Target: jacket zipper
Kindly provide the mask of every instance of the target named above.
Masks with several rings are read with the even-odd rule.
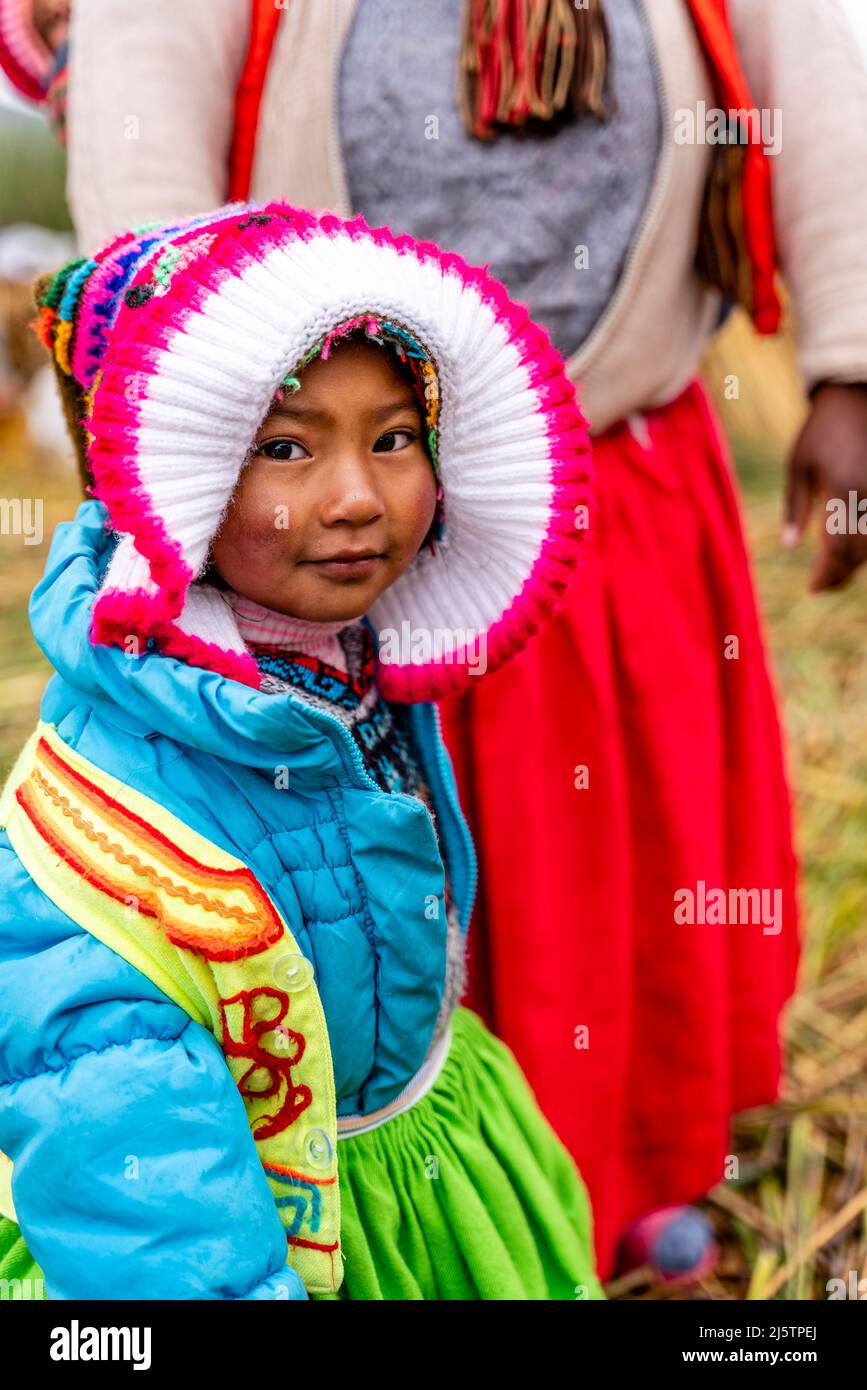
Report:
[[[438,704],[431,702],[418,707],[413,717],[421,739],[427,738],[433,755],[432,764],[439,793],[439,804],[447,805],[456,834],[453,839],[443,819],[442,825],[444,841],[452,841],[447,850],[457,849],[461,855],[465,886],[462,901],[458,907],[462,927],[466,932],[475,901],[478,879],[478,861],[472,837],[454,788],[453,773],[447,759],[445,744],[442,735],[442,721]]]
[[[442,830],[447,850],[458,849],[464,877],[463,900],[459,907],[460,920],[466,931],[475,898],[478,874],[475,850],[470,833],[456,796],[450,788],[449,775],[438,707],[434,703],[415,708],[411,717],[421,741],[428,744],[422,751],[426,771],[434,771],[435,797],[438,807],[445,806],[447,814],[442,820]],[[409,793],[384,793],[382,788],[368,773],[360,753],[349,731],[339,719],[324,711],[304,705],[304,712],[316,722],[327,723],[337,730],[335,740],[346,768],[355,771],[360,786],[424,808],[436,839],[436,830],[430,812],[421,799]],[[427,714],[431,723],[425,728]],[[446,828],[449,818],[452,823]]]

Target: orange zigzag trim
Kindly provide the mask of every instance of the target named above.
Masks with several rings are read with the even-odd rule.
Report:
[[[335,1175],[326,1178],[307,1174],[300,1171],[275,1162],[270,1160],[262,1162],[266,1172],[288,1177],[319,1186],[327,1186],[337,1182],[337,1176]]]
[[[38,744],[38,754],[80,793],[84,802],[96,802],[98,813],[127,836],[142,843],[142,852],[154,853],[188,875],[213,882],[217,890],[243,887],[263,910],[250,913],[166,878],[157,868],[124,849],[100,829],[34,766],[31,779],[42,794],[88,838],[98,850],[151,881],[156,891],[140,899],[137,910],[156,919],[174,944],[191,949],[215,961],[229,961],[260,953],[283,935],[283,924],[249,868],[216,869],[191,857],[133,812],[126,809],[68,765],[43,739]],[[16,798],[41,837],[81,876],[106,895],[128,905],[129,887],[106,875],[94,861],[83,859],[70,838],[63,836],[60,825],[52,826],[38,803],[32,787],[25,782],[16,790]],[[218,939],[187,926],[165,922],[159,892],[214,913],[223,920],[253,928],[253,932],[226,934]]]

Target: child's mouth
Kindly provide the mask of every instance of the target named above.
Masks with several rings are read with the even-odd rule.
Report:
[[[303,563],[314,566],[319,573],[331,578],[342,579],[363,578],[372,574],[385,558],[383,553],[345,551],[320,559],[303,561]]]

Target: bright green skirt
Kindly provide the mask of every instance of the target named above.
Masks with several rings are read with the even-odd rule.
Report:
[[[567,1300],[605,1298],[595,1272],[590,1206],[584,1184],[572,1159],[540,1111],[530,1087],[508,1046],[496,1038],[474,1012],[460,1006],[453,1015],[451,1048],[435,1084],[414,1105],[370,1131],[338,1141],[344,1279],[339,1292],[318,1298],[366,1300]],[[0,1278],[39,1279],[40,1273],[27,1251],[17,1226],[0,1218]]]
[[[45,1299],[45,1295],[42,1271],[36,1263],[27,1248],[19,1227],[9,1219],[0,1216],[0,1300],[10,1299],[21,1300]]]

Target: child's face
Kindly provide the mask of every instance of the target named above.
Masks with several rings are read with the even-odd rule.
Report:
[[[351,339],[334,344],[327,360],[316,358],[301,372],[299,389],[275,405],[258,431],[253,458],[242,472],[211,554],[220,576],[237,593],[276,611],[316,622],[358,618],[410,565],[427,534],[435,513],[436,481],[423,441],[422,422],[415,395],[386,348]]]

